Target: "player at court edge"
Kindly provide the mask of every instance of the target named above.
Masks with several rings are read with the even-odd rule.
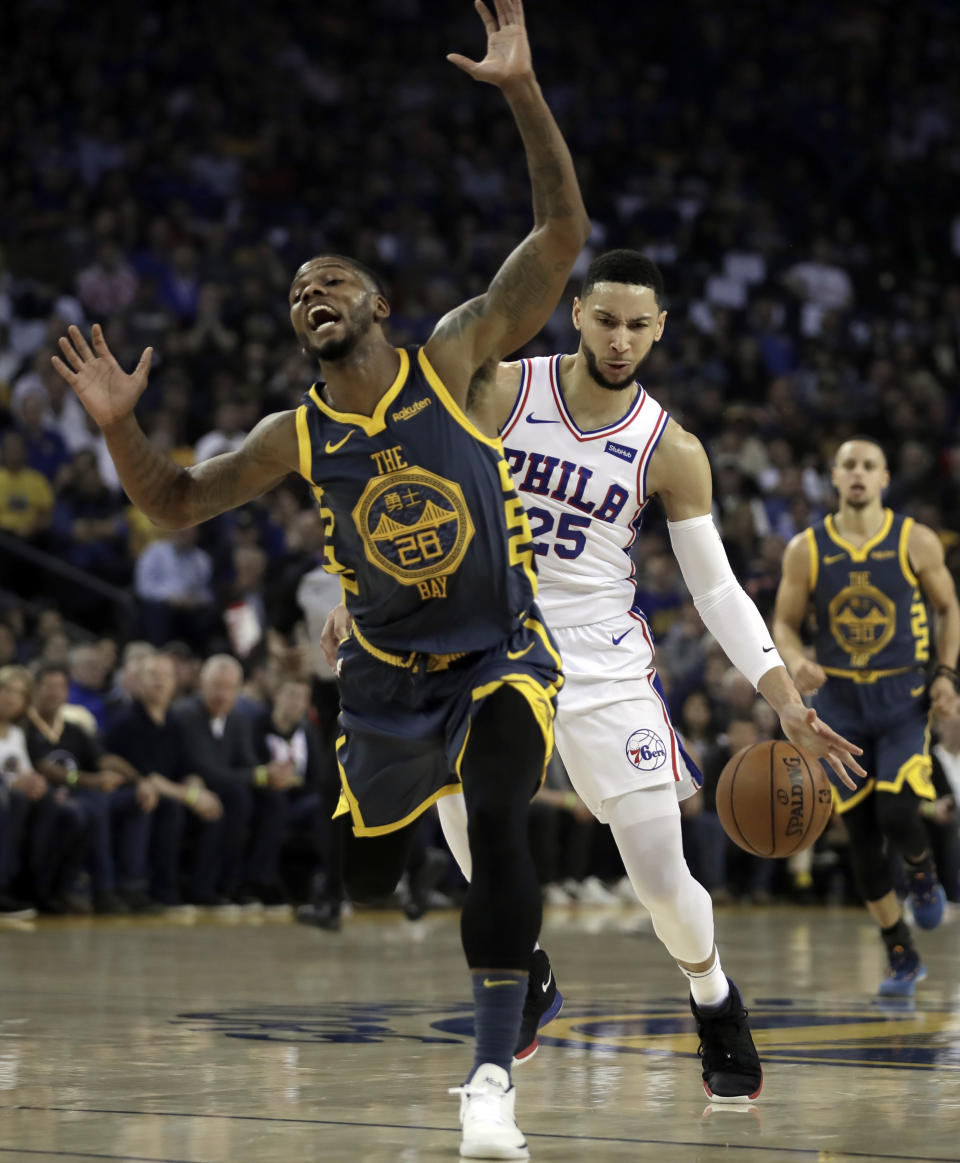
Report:
[[[949,719],[959,714],[957,659],[960,648],[960,608],[941,542],[933,530],[883,506],[882,495],[890,480],[884,450],[869,437],[854,437],[839,446],[831,475],[840,502],[836,513],[793,537],[785,552],[773,623],[775,638],[800,690],[814,696],[814,706],[861,745],[872,778],[854,791],[834,783],[834,805],[847,827],[856,882],[886,946],[890,969],[878,988],[880,996],[910,996],[927,972],[914,946],[891,875],[890,854],[899,853],[906,865],[914,921],[922,928],[933,929],[943,920],[945,900],[919,810],[921,800],[935,800],[930,751],[930,718]],[[800,634],[809,611],[812,615],[814,658],[807,657]],[[927,602],[935,614],[935,661],[931,664]]]
[[[325,522],[327,567],[340,575],[355,627],[339,654],[343,730],[336,750],[354,827],[343,852],[347,888],[357,900],[392,892],[407,860],[419,815],[446,792],[464,790],[474,873],[461,916],[462,941],[472,978],[477,1036],[475,1062],[460,1094],[462,1156],[475,1158],[527,1159],[526,1142],[515,1121],[510,1070],[541,913],[541,897],[527,841],[527,813],[552,748],[555,699],[562,682],[560,657],[538,613],[529,526],[502,453],[489,401],[497,362],[535,336],[553,311],[590,229],[570,155],[535,79],[520,0],[495,0],[495,14],[477,0],[488,43],[481,62],[453,54],[450,62],[502,91],[522,137],[531,181],[534,226],[499,269],[487,291],[444,316],[422,348],[396,349],[383,334],[389,306],[376,275],[350,258],[321,253],[297,270],[289,292],[290,318],[299,343],[319,361],[321,378],[296,409],[264,417],[239,449],[185,470],[147,441],[133,409],[147,382],[151,353],[148,348],[131,376],[122,371],[95,325],[91,344],[72,326],[54,363],[101,428],[127,494],[156,523],[168,529],[194,525],[272,490],[289,472],[299,472],[313,485]]]
[[[689,982],[691,1005],[700,1035],[704,1086],[712,1101],[741,1101],[759,1095],[763,1075],[739,992],[724,974],[715,945],[711,896],[692,876],[683,857],[678,799],[694,793],[701,778],[674,731],[653,664],[653,639],[636,597],[631,547],[645,506],[656,493],[665,507],[671,544],[699,613],[732,662],[776,710],[786,737],[832,766],[840,782],[855,787],[843,766],[864,775],[854,756],[861,753],[802,703],[756,608],[734,577],[713,520],[711,470],[700,441],[677,424],[637,381],[637,374],[667,324],[662,274],[653,262],[634,250],[613,250],[592,260],[571,313],[580,337],[578,352],[500,364],[490,406],[534,534],[541,607],[563,655],[565,676],[556,727],[557,748],[575,790],[599,820],[609,824],[637,897],[649,911],[657,934]],[[519,1055],[535,1046],[537,1022],[551,1016],[550,963],[542,949],[534,955]],[[446,839],[468,878],[471,852],[462,797],[447,797],[438,805]],[[346,629],[343,607],[328,620],[327,647]]]

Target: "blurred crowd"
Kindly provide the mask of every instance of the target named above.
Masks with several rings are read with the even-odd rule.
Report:
[[[368,0],[363,19],[327,5],[140,3],[134,11],[103,3],[76,18],[64,0],[13,0],[0,17],[6,47],[0,100],[0,665],[27,666],[3,687],[9,723],[24,722],[33,779],[12,793],[26,868],[55,834],[70,853],[60,888],[91,878],[90,901],[161,899],[156,868],[127,868],[122,856],[148,815],[168,872],[177,835],[181,896],[274,899],[273,873],[248,864],[259,843],[242,821],[254,798],[284,797],[281,848],[303,823],[326,775],[281,788],[242,776],[238,808],[192,758],[177,774],[145,771],[117,745],[107,707],[138,695],[139,668],[176,671],[173,702],[204,699],[196,673],[212,655],[239,659],[245,692],[268,667],[313,687],[306,720],[322,741],[332,722],[329,675],[317,650],[319,627],[338,591],[321,569],[322,533],[305,486],[291,478],[263,500],[193,531],[163,535],[127,503],[98,432],[49,362],[65,326],[100,321],[120,362],[131,368],[147,344],[157,353],[139,415],[152,440],[186,466],[235,447],[265,412],[295,405],[313,377],[286,320],[286,289],[297,265],[322,250],[355,255],[387,278],[396,342],[421,342],[447,308],[480,291],[532,218],[522,150],[501,98],[449,66],[446,51],[481,52],[482,30],[469,4]],[[590,255],[616,245],[644,249],[665,271],[669,324],[642,373],[646,387],[706,444],[713,463],[717,521],[738,577],[768,617],[786,540],[830,509],[829,459],[843,437],[864,431],[885,445],[894,477],[887,501],[936,529],[955,573],[960,562],[960,100],[960,9],[945,0],[902,5],[845,0],[783,8],[686,0],[642,17],[606,0],[585,10],[571,0],[527,1],[538,75],[573,151],[595,229],[565,299],[528,354],[574,348],[569,304]],[[639,598],[658,637],[658,665],[676,716],[709,773],[733,745],[772,734],[777,724],[703,631],[668,549],[661,520],[653,513],[637,546]],[[543,880],[571,898],[585,881],[616,882],[615,859],[600,831],[581,819],[560,774],[555,777],[541,857]],[[69,701],[92,712],[97,743],[75,785],[39,770],[43,691],[68,677]],[[712,828],[709,792],[688,810],[693,851],[714,853],[697,872],[719,895],[779,892],[785,870],[733,861]],[[274,714],[278,690],[251,693],[261,717]],[[824,866],[843,863],[840,835],[825,841]],[[196,863],[220,869],[202,888],[187,879]],[[790,891],[810,889],[811,868],[790,871]],[[104,878],[106,834],[114,838],[114,879]],[[61,898],[63,890],[29,884],[33,897]],[[260,768],[244,738],[243,772]]]

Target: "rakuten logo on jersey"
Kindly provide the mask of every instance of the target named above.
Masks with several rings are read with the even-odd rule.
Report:
[[[667,751],[662,741],[656,733],[648,729],[641,729],[631,734],[626,745],[626,755],[631,764],[640,771],[653,771],[664,765],[667,757]]]

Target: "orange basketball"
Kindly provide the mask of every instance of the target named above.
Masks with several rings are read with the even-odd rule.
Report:
[[[717,814],[726,833],[742,849],[762,857],[787,857],[812,845],[825,829],[832,810],[831,784],[819,761],[789,741],[778,740],[759,743],[739,750],[726,764],[718,780],[716,795]]]

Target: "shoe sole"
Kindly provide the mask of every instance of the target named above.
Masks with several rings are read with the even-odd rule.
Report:
[[[563,1003],[563,997],[558,988],[554,1001],[541,1017],[538,1026],[538,1032],[555,1019],[561,1011]],[[525,1049],[514,1055],[512,1064],[519,1065],[525,1063],[535,1056],[539,1049],[539,1041],[536,1034],[533,1040]]]
[[[932,916],[924,916],[922,909],[919,913],[915,904],[913,908],[913,915],[915,924],[920,928],[927,931],[935,929],[941,924],[944,918],[946,909],[946,899],[945,892],[939,901],[939,910]],[[936,904],[931,907],[936,910]]]
[[[470,1145],[461,1143],[459,1154],[461,1158],[486,1159],[528,1160],[530,1156],[529,1150],[525,1144],[520,1148],[505,1146],[494,1146]]]
[[[760,1095],[763,1087],[763,1078],[761,1077],[760,1085],[753,1093],[735,1096],[719,1096],[714,1094],[710,1089],[705,1079],[703,1081],[703,1087],[710,1101],[713,1103],[721,1105],[742,1104],[753,1101]]]
[[[900,983],[896,983],[890,988],[885,988],[887,981],[881,982],[877,992],[878,997],[909,997],[913,996],[916,984],[926,979],[927,973],[925,966],[921,965],[913,978],[906,982],[902,983],[903,987],[900,987]]]

